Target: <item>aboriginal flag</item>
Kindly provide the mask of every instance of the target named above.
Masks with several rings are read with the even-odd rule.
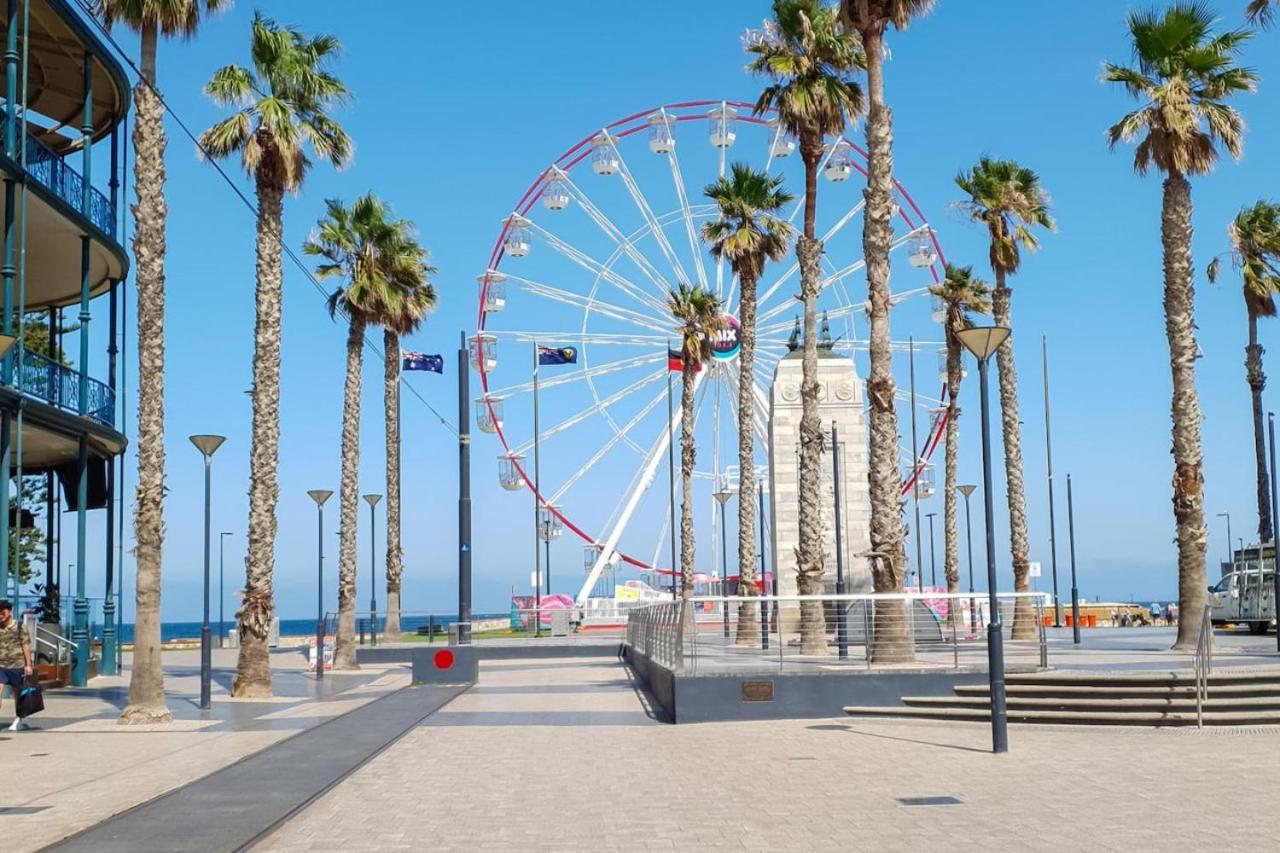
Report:
[[[683,358],[680,349],[675,349],[668,347],[668,371],[683,372]],[[695,372],[699,372],[702,364],[698,363],[694,367]]]
[[[553,365],[576,364],[579,351],[574,347],[546,347],[538,346],[538,365]]]

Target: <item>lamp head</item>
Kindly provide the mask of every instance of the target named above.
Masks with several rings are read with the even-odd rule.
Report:
[[[317,506],[322,506],[333,494],[332,490],[315,489],[317,490],[310,490],[306,493],[316,502]]]
[[[190,436],[190,440],[200,451],[206,458],[211,457],[224,442],[226,440],[224,436],[203,434]]]
[[[976,485],[970,484],[963,485],[958,485],[957,488],[966,498],[972,494],[976,489]]]
[[[1011,333],[1009,328],[1000,326],[983,326],[969,328],[957,331],[956,336],[965,347],[980,361],[984,361],[1000,347],[1007,340]]]
[[[713,493],[713,497],[723,506],[730,498],[733,494],[733,491],[727,486],[725,486]]]
[[[361,497],[372,507],[374,507],[381,500],[382,496],[381,494],[366,494]]]

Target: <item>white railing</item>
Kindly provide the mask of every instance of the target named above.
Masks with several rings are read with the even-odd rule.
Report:
[[[1209,678],[1212,674],[1213,656],[1213,640],[1212,609],[1211,605],[1206,605],[1201,618],[1194,659],[1194,668],[1197,728],[1203,728],[1203,708],[1208,699]]]
[[[854,663],[870,667],[883,663],[954,667],[986,665],[987,628],[992,618],[987,594],[911,592],[866,594],[761,596],[701,596],[638,608],[629,613],[627,644],[669,669],[731,669],[767,663],[827,666]],[[1011,662],[1032,668],[1048,668],[1045,614],[1051,598],[1045,593],[998,593],[997,600],[1002,630],[1011,637],[1005,643]],[[1015,616],[1028,624],[1012,637]]]

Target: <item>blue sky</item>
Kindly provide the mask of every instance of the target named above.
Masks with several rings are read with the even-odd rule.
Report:
[[[1130,149],[1108,153],[1103,131],[1132,104],[1098,81],[1103,60],[1128,61],[1123,1],[1062,4],[947,1],[905,34],[891,34],[887,84],[896,119],[896,168],[954,261],[985,266],[984,234],[955,213],[954,173],[984,153],[1017,159],[1041,172],[1060,224],[1013,282],[1033,560],[1048,561],[1039,352],[1041,332],[1050,338],[1056,473],[1074,475],[1080,592],[1106,598],[1167,597],[1176,590],[1170,487],[1169,376],[1160,302],[1159,179],[1134,176]],[[753,99],[761,84],[744,73],[739,36],[765,16],[767,3],[720,0],[607,5],[565,0],[485,7],[387,0],[356,16],[346,2],[262,2],[262,10],[308,32],[334,32],[346,49],[335,70],[356,94],[355,102],[337,115],[358,143],[355,163],[341,174],[318,164],[300,196],[286,200],[286,240],[300,247],[330,194],[349,199],[372,188],[417,223],[439,269],[440,308],[407,347],[446,354],[447,375],[418,374],[410,380],[423,397],[452,420],[456,403],[453,355],[460,330],[474,330],[476,287],[503,218],[547,162],[601,125],[656,105],[696,99]],[[197,618],[201,543],[201,460],[185,437],[203,431],[229,436],[216,460],[214,526],[228,532],[228,590],[238,586],[246,523],[253,312],[253,218],[171,122],[167,160],[169,202],[167,436],[169,498],[166,507],[164,618]],[[337,487],[345,329],[330,321],[310,280],[286,262],[277,598],[280,615],[303,618],[314,607],[315,512],[306,490]],[[1197,317],[1205,357],[1200,363],[1211,576],[1227,547],[1220,511],[1229,511],[1237,537],[1254,527],[1248,397],[1243,375],[1244,309],[1234,277],[1211,289],[1198,272]],[[407,394],[403,406],[405,610],[450,610],[456,604],[456,442],[423,405]],[[1197,269],[1226,248],[1226,223],[1241,205],[1275,194],[1280,125],[1270,81],[1280,76],[1275,32],[1251,43],[1245,60],[1263,76],[1261,93],[1239,100],[1250,127],[1246,158],[1194,183]],[[476,609],[504,609],[513,584],[528,585],[528,499],[501,491],[493,474],[497,443],[479,435],[474,456]],[[202,130],[221,115],[200,90],[216,66],[246,60],[251,3],[239,3],[188,44],[165,43],[160,52],[160,88],[187,125]],[[360,491],[384,491],[380,360],[366,359]],[[968,411],[961,453],[962,480],[979,476],[975,381],[961,391]],[[895,338],[929,330],[928,304],[918,301],[893,316]],[[581,577],[581,544],[568,537],[553,547],[553,563],[575,581]],[[1009,573],[1002,476],[997,478],[997,529],[1002,578]],[[367,509],[360,505],[360,607],[368,589]],[[580,507],[615,499],[619,485],[603,482],[573,497]],[[1059,560],[1066,592],[1065,491],[1059,491]],[[326,601],[335,603],[336,540],[328,549]],[[1238,20],[1244,0],[1214,3],[1228,23]],[[861,223],[841,236],[841,252],[856,251]],[[130,511],[136,464],[131,456],[127,489]],[[329,507],[327,530],[336,530],[336,499]],[[1273,324],[1263,323],[1263,343],[1274,339]]]

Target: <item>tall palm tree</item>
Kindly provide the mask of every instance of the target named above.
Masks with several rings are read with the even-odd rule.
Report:
[[[692,481],[696,459],[694,439],[694,398],[696,374],[711,357],[713,335],[724,327],[721,302],[712,293],[700,285],[681,282],[669,295],[669,309],[677,323],[676,330],[681,339],[682,379],[681,398],[682,427],[681,436],[681,473],[682,479],[681,544],[682,596],[687,598],[693,594],[695,566]]]
[[[280,25],[259,13],[255,14],[251,34],[252,69],[230,64],[216,71],[204,91],[218,105],[237,110],[200,136],[201,154],[219,160],[238,154],[244,169],[255,181],[257,201],[255,353],[253,362],[252,421],[246,584],[238,618],[240,649],[232,696],[251,698],[271,695],[268,632],[274,610],[272,581],[277,521],[280,400],[283,198],[286,191],[299,192],[311,162],[303,149],[309,144],[316,156],[342,168],[351,157],[351,140],[327,112],[350,98],[346,87],[327,70],[341,46],[333,36],[306,37],[297,30]]]
[[[389,206],[370,192],[357,199],[349,208],[337,199],[326,200],[326,214],[304,246],[305,253],[323,259],[315,270],[320,280],[341,279],[340,283],[327,302],[331,316],[343,315],[349,320],[341,447],[339,582],[339,617],[333,666],[340,669],[355,669],[356,549],[359,458],[359,431],[362,357],[366,327],[393,314],[391,308],[413,298],[411,294],[425,283],[424,253],[412,236],[412,224],[405,220],[394,220]]]
[[[962,346],[957,333],[971,325],[970,314],[987,314],[991,312],[990,289],[987,283],[975,277],[971,266],[961,267],[947,264],[943,281],[930,289],[931,294],[941,301],[945,309],[944,331],[946,344],[947,402],[945,449],[944,513],[944,572],[949,593],[958,592],[960,575],[959,544],[957,525],[958,501],[956,496],[960,407],[958,397],[963,374],[962,363]],[[958,630],[964,630],[959,607],[952,606],[952,614]]]
[[[1268,470],[1266,463],[1262,397],[1266,382],[1262,361],[1264,349],[1258,342],[1257,320],[1261,317],[1275,317],[1277,310],[1274,295],[1280,291],[1280,205],[1259,200],[1255,205],[1242,209],[1229,226],[1228,232],[1232,246],[1231,255],[1234,267],[1241,271],[1244,283],[1243,293],[1248,323],[1248,344],[1246,348],[1246,376],[1251,392],[1257,489],[1259,542],[1268,542],[1273,537],[1273,520],[1270,507]],[[1221,266],[1219,258],[1209,264],[1208,275],[1211,282],[1216,281]]]
[[[804,225],[796,249],[801,281],[800,288],[804,311],[799,474],[799,534],[796,558],[799,593],[820,596],[825,590],[821,504],[821,461],[824,439],[818,408],[817,349],[817,301],[821,288],[821,260],[823,246],[816,236],[818,174],[826,149],[827,136],[840,137],[850,119],[862,111],[862,90],[848,75],[865,64],[859,40],[840,26],[837,7],[824,5],[820,0],[773,0],[773,19],[749,41],[747,49],[753,56],[748,70],[773,79],[758,98],[753,111],[758,115],[773,108],[783,129],[797,138],[805,171]],[[805,602],[801,608],[801,634],[804,653],[817,654],[826,652],[825,623],[820,602]]]
[[[734,163],[729,175],[706,187],[704,194],[718,205],[720,217],[704,224],[702,234],[715,257],[727,259],[739,282],[740,298],[739,317],[741,346],[738,361],[738,433],[739,473],[738,530],[739,596],[755,596],[755,504],[750,495],[751,473],[754,469],[754,393],[753,371],[756,337],[757,285],[767,261],[780,261],[788,252],[791,226],[777,214],[794,198],[782,188],[783,176],[772,177],[743,163]],[[745,644],[759,641],[758,607],[752,602],[740,604],[736,641]]]
[[[959,206],[974,220],[984,225],[990,234],[989,261],[995,277],[993,311],[996,324],[1012,329],[1011,303],[1012,291],[1007,279],[1020,269],[1022,251],[1033,252],[1039,247],[1033,228],[1055,229],[1048,196],[1035,172],[1011,160],[1001,160],[983,156],[972,169],[957,175],[956,184],[968,196]],[[1016,592],[1029,592],[1029,549],[1015,361],[1011,342],[997,351],[997,360],[1013,572]],[[1034,611],[1029,599],[1021,598],[1016,602],[1012,633],[1015,638],[1028,639],[1035,636]]]
[[[138,481],[135,503],[136,612],[134,648],[128,702],[121,716],[122,722],[153,723],[172,720],[165,701],[160,652],[160,618],[165,456],[164,443],[164,314],[167,205],[164,198],[166,136],[163,123],[164,107],[157,88],[157,49],[160,36],[190,39],[199,31],[202,9],[211,14],[229,6],[232,0],[99,0],[95,8],[108,28],[119,22],[140,35],[140,78],[132,93],[136,104],[133,133],[135,190],[139,199],[133,208],[135,224],[133,243],[136,269],[139,376],[137,445]]]
[[[1277,10],[1280,5],[1276,0],[1250,0],[1246,10],[1247,21],[1262,28],[1268,28],[1274,23]]]
[[[378,321],[384,330],[384,392],[386,447],[386,571],[387,599],[385,633],[393,642],[401,633],[400,620],[402,563],[401,532],[400,398],[401,337],[416,332],[429,312],[437,306],[436,290],[426,277],[437,270],[427,263],[428,251],[416,243],[412,248],[406,248],[405,253],[418,252],[419,280],[406,279],[405,290]]]
[[[1206,544],[1199,400],[1195,382],[1196,343],[1195,339],[1193,267],[1191,248],[1193,202],[1188,176],[1209,174],[1217,163],[1219,145],[1237,160],[1243,154],[1244,122],[1238,111],[1227,102],[1231,96],[1256,89],[1257,75],[1234,64],[1250,30],[1215,32],[1213,14],[1199,2],[1179,2],[1163,11],[1130,12],[1127,22],[1134,45],[1135,67],[1107,64],[1103,81],[1119,84],[1142,105],[1109,129],[1110,147],[1139,139],[1133,165],[1140,176],[1154,167],[1164,175],[1162,217],[1165,323],[1170,352],[1173,391],[1171,411],[1174,462],[1173,505],[1177,531],[1180,612],[1192,617],[1202,612],[1206,597]],[[1198,618],[1180,619],[1175,648],[1193,648],[1197,640]]]

